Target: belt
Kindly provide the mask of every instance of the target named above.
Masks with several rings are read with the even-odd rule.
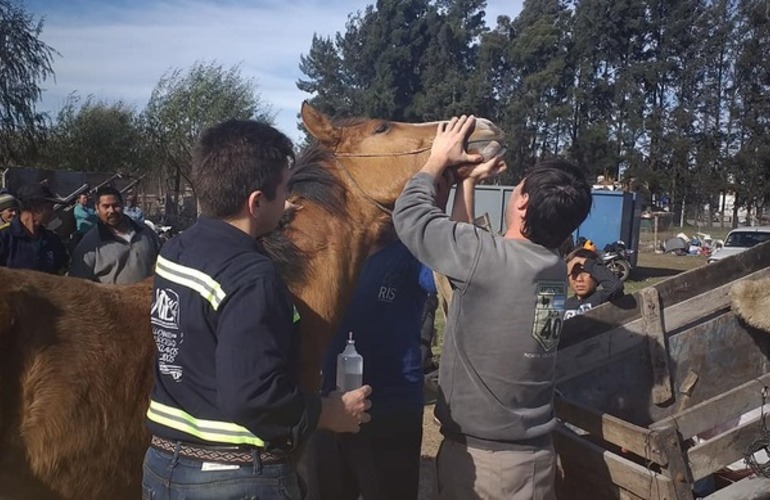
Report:
[[[283,463],[288,460],[288,456],[269,452],[259,448],[244,446],[212,445],[201,445],[169,440],[153,435],[151,441],[151,447],[172,454],[178,453],[179,456],[200,461],[237,465],[246,465],[251,464],[258,460],[262,464],[270,464]]]

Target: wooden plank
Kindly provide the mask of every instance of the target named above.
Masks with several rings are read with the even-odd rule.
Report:
[[[606,364],[643,344],[645,340],[641,333],[636,331],[641,322],[623,327],[605,333],[599,336],[585,340],[578,344],[566,349],[559,349],[555,375],[557,384],[574,378],[591,371],[601,365]]]
[[[653,285],[658,291],[662,305],[666,308],[692,298],[766,268],[770,262],[770,241],[756,246],[737,255],[685,272]],[[592,310],[586,314],[574,317],[565,322],[562,334],[564,347],[566,347],[601,334],[635,320],[641,317],[639,296],[639,292],[627,296],[611,304],[606,304]]]
[[[685,377],[685,378],[680,385],[679,389],[679,393],[686,397],[691,396],[699,378],[698,374],[690,370]]]
[[[644,335],[644,323],[641,317],[624,325],[583,340],[577,343],[567,331],[567,325],[572,319],[565,322],[557,363],[556,378],[558,382],[565,381],[591,371],[596,367],[611,361],[631,349],[638,348],[646,339]],[[730,306],[729,290],[735,283],[731,282],[697,296],[666,308],[662,316],[664,330],[670,334],[675,334],[682,329],[707,320],[713,316],[728,310]],[[770,277],[770,266],[748,275],[744,279],[754,280]],[[597,331],[602,329],[603,323],[595,322]]]
[[[761,417],[757,417],[745,423],[729,430],[709,440],[696,445],[688,451],[689,461],[693,479],[700,479],[742,458],[745,451],[750,444],[763,436],[761,425]]]
[[[618,500],[646,500],[642,497],[640,497],[631,493],[626,490],[619,490],[618,495]]]
[[[747,478],[736,482],[704,498],[704,500],[765,500],[770,498],[770,479],[762,477],[755,477],[753,478]]]
[[[554,405],[557,417],[564,422],[567,422],[609,442],[625,449],[647,460],[663,466],[667,464],[666,455],[660,450],[654,437],[655,431],[640,427],[606,413],[602,413],[590,408],[568,400],[557,394],[554,400]]]
[[[658,446],[667,455],[668,461],[667,467],[663,473],[670,478],[675,491],[677,500],[693,500],[692,483],[692,478],[686,457],[682,441],[675,428],[672,426],[661,430],[661,431],[655,435],[658,440]]]
[[[650,500],[671,500],[675,494],[671,480],[664,476],[591,443],[562,427],[558,427],[553,434],[556,448],[566,474],[577,469],[589,472],[597,481],[608,482],[628,491],[636,496]]]
[[[700,403],[682,412],[656,422],[650,426],[651,429],[659,430],[671,425],[675,425],[683,439],[688,439],[698,434],[714,428],[749,411],[761,406],[761,391],[763,387],[770,386],[770,372],[728,391]]]
[[[650,287],[640,291],[642,324],[644,333],[647,339],[647,347],[652,369],[653,377],[652,398],[655,405],[662,406],[672,400],[674,395],[672,385],[668,351],[665,337],[666,333],[661,313],[660,300],[657,289]]]

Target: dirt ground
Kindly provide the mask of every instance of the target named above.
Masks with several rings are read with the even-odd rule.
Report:
[[[652,235],[643,233],[641,237],[637,266],[632,272],[631,276],[625,284],[626,293],[632,293],[670,277],[680,273],[706,264],[706,258],[698,256],[678,256],[667,254],[659,254],[654,252]],[[433,416],[435,395],[426,389],[426,403],[423,421],[423,432],[420,489],[419,500],[429,500],[433,498],[434,478],[434,460],[442,438]],[[439,311],[436,318],[437,336],[437,345],[433,352],[440,356],[440,349],[443,337],[444,318]],[[657,235],[659,240],[671,237],[681,231],[677,230]],[[712,232],[714,237],[723,237],[718,229]],[[694,230],[684,231],[689,234],[696,231]]]

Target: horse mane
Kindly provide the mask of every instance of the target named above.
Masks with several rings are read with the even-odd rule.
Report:
[[[291,176],[289,180],[290,200],[300,205],[304,202],[312,203],[327,212],[333,217],[344,217],[346,213],[347,199],[347,192],[344,185],[337,176],[333,174],[329,167],[335,161],[332,153],[315,142],[300,153],[291,172]],[[277,229],[261,239],[266,252],[276,264],[287,283],[301,283],[307,278],[307,256],[286,234],[300,208],[287,210],[284,214]]]
[[[370,119],[358,117],[346,117],[334,120],[334,126],[338,128],[353,127],[364,124],[372,120]]]

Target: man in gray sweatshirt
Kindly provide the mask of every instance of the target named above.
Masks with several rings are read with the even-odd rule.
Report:
[[[462,116],[440,124],[427,164],[407,185],[395,205],[393,218],[399,238],[422,263],[447,276],[455,289],[448,316],[439,373],[440,390],[436,410],[444,439],[437,457],[438,496],[443,499],[554,499],[555,458],[550,433],[556,423],[552,406],[555,361],[567,293],[566,266],[556,248],[586,218],[591,206],[591,190],[582,172],[565,160],[542,161],[515,187],[506,209],[506,233],[502,236],[488,233],[470,224],[452,221],[437,205],[437,182],[450,166],[477,164],[471,171],[504,167],[500,156],[484,162],[483,156],[465,153],[464,142],[474,126],[475,118]]]
[[[69,275],[103,283],[122,284],[135,283],[152,276],[161,244],[157,235],[145,223],[137,223],[123,213],[123,202],[121,192],[111,186],[103,186],[97,190],[95,197],[96,213],[98,217],[96,225],[86,233],[74,249]]]

